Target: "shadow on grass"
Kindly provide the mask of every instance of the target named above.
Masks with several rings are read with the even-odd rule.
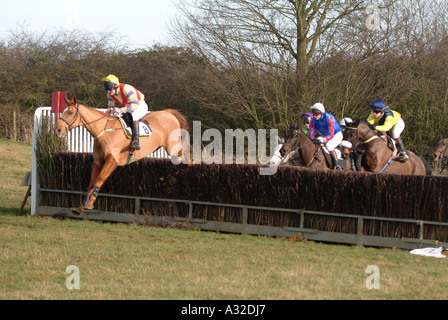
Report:
[[[0,215],[11,216],[18,216],[20,208],[14,207],[6,207],[0,206]],[[30,215],[30,205],[26,204],[21,213],[22,216],[29,215]]]

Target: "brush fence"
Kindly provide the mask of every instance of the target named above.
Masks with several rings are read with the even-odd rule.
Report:
[[[411,249],[421,247],[447,246],[448,240],[448,195],[446,191],[447,177],[414,176],[332,171],[315,171],[299,167],[281,166],[275,175],[260,175],[258,165],[174,165],[170,160],[147,158],[117,169],[102,187],[93,211],[77,217],[82,219],[191,227],[214,231],[273,236],[290,237],[298,234],[310,240],[359,245]],[[63,152],[54,157],[54,172],[40,177],[36,215],[61,215],[75,218],[70,209],[79,206],[90,181],[90,170],[93,158],[91,153],[79,153]]]

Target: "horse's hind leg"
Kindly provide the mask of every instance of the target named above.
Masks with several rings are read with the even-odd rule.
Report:
[[[85,199],[80,207],[74,210],[77,214],[82,214],[85,208],[88,210],[93,209],[93,205],[98,195],[98,193],[103,184],[116,168],[118,164],[114,157],[110,154],[102,167],[96,165],[92,166],[92,175],[88,193]]]
[[[167,151],[170,156],[174,157],[178,157],[178,160],[172,159],[173,163],[179,164],[180,163],[188,164],[192,161],[190,161],[189,147],[187,141],[189,141],[189,135],[187,131],[183,129],[176,129],[171,133],[170,138],[167,144]]]

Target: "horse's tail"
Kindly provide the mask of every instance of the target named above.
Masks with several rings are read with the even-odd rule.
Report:
[[[186,118],[180,111],[173,109],[165,109],[165,111],[175,116],[178,121],[180,125],[180,128],[185,130],[188,131],[189,127],[188,122]]]

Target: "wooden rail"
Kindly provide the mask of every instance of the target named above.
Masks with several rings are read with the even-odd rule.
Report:
[[[62,215],[72,218],[117,222],[134,223],[150,221],[156,225],[169,222],[178,222],[187,223],[202,230],[268,236],[290,237],[299,233],[308,240],[364,246],[383,247],[407,249],[412,249],[424,247],[447,247],[448,243],[423,238],[425,226],[436,226],[448,228],[448,223],[405,219],[374,217],[369,216],[322,212],[298,209],[276,208],[207,202],[173,199],[152,198],[109,194],[99,194],[100,197],[111,197],[123,199],[130,199],[136,202],[134,213],[109,212],[98,210],[87,211],[81,216],[72,214],[71,208],[54,207],[42,205],[37,208],[37,215],[58,216]],[[414,224],[418,225],[419,231],[419,238],[400,238],[364,235],[364,223],[369,220],[374,221]],[[352,219],[356,220],[356,232],[350,233],[331,232],[318,229],[309,229],[304,227],[305,215],[310,215]],[[248,214],[249,210],[256,210],[274,212],[287,212],[296,214],[300,216],[300,227],[259,225],[248,223]],[[214,206],[222,208],[237,208],[241,210],[242,219],[241,223],[208,220],[193,218],[194,206]],[[189,208],[184,217],[146,215],[141,212],[141,201],[176,203],[184,204]],[[75,194],[83,195],[84,192],[46,189],[39,189],[40,192]]]

